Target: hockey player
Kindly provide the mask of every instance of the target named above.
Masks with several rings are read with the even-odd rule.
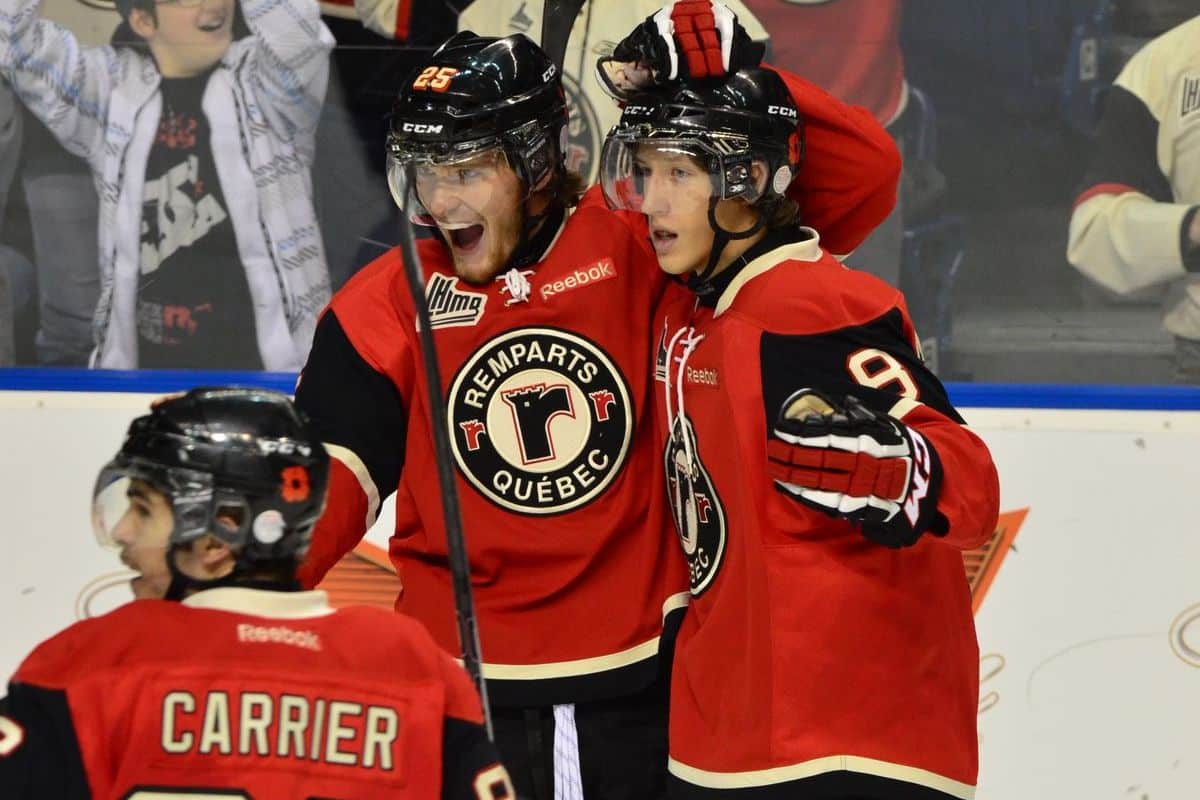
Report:
[[[666,288],[640,215],[611,213],[597,189],[578,199],[578,182],[564,167],[562,144],[567,115],[557,67],[523,35],[496,39],[462,33],[449,40],[400,90],[390,136],[389,169],[397,202],[436,235],[419,246],[443,378],[493,718],[499,750],[522,797],[652,800],[665,790],[666,704],[658,657],[664,625],[669,629],[687,599],[684,561],[673,544],[650,417],[653,309]],[[336,297],[322,318],[296,399],[313,420],[332,454],[330,503],[317,528],[301,579],[313,586],[376,518],[381,497],[396,490],[395,533],[389,549],[404,587],[396,607],[426,623],[441,646],[457,651],[452,590],[414,317],[398,249],[363,269]],[[839,247],[850,251],[891,208],[898,166],[892,142],[867,112],[846,107],[801,80],[788,81],[808,119],[810,159],[798,181],[813,217],[827,226]]]
[[[785,177],[800,168],[795,105],[777,72],[746,68],[718,81],[660,90],[631,97],[602,154],[602,183],[612,206],[645,214],[662,271],[683,279],[695,294],[660,308],[657,368],[660,456],[677,530],[690,566],[691,604],[678,635],[671,689],[670,796],[884,800],[941,800],[973,797],[977,766],[978,653],[961,550],[980,545],[993,529],[998,509],[997,477],[988,450],[962,423],[937,379],[924,367],[902,295],[879,279],[844,267],[824,250],[817,231],[800,225]]]
[[[103,616],[76,624],[39,646],[19,668],[0,704],[0,792],[6,800],[168,800],[172,798],[454,798],[458,800],[513,798],[515,794],[486,737],[477,695],[467,676],[412,619],[365,607],[334,611],[323,592],[298,592],[294,573],[325,500],[329,455],[285,396],[260,390],[199,389],[165,401],[132,423],[123,446],[96,481],[98,502],[124,490],[129,507],[110,528],[97,504],[98,536],[119,548],[122,562],[138,573],[132,584],[137,600]]]

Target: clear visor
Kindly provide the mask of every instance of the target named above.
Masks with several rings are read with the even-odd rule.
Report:
[[[744,194],[747,188],[748,164],[729,165],[725,158],[698,141],[682,139],[627,138],[610,135],[605,143],[601,158],[600,173],[602,187],[608,204],[613,208],[646,214],[665,213],[668,208],[701,205],[706,208],[711,197],[726,198]]]
[[[130,493],[135,481],[140,481],[165,494],[172,509],[174,525],[171,535],[171,541],[185,541],[208,530],[208,509],[211,505],[213,496],[213,480],[209,473],[178,468],[168,469],[118,461],[113,461],[100,470],[94,486],[92,498],[91,517],[93,532],[101,546],[114,549],[121,547],[116,532],[121,520],[130,510]]]
[[[502,146],[494,145],[485,149],[442,155],[390,152],[387,157],[387,179],[393,200],[414,224],[452,229],[478,222],[484,211],[492,206],[493,196],[503,184],[498,179],[502,171],[510,168]]]

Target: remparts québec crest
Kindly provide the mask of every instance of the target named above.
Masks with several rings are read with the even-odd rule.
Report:
[[[461,367],[451,383],[448,406],[451,442],[457,464],[469,482],[490,501],[510,511],[537,516],[567,512],[595,500],[612,482],[629,452],[633,416],[629,387],[609,356],[598,345],[574,333],[547,327],[527,327],[511,330],[488,341]]]
[[[698,596],[708,588],[719,571],[725,550],[727,534],[724,508],[707,471],[699,460],[697,440],[691,424],[682,413],[672,420],[671,436],[664,452],[664,466],[667,478],[669,499],[678,533],[689,565],[691,594]]]

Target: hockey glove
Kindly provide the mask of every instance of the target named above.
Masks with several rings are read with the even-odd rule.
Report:
[[[793,393],[784,403],[767,444],[768,472],[778,489],[809,506],[856,523],[866,538],[892,549],[912,545],[926,532],[943,537],[947,531],[947,520],[935,509],[942,480],[941,464],[936,452],[921,434],[888,415],[872,410],[850,395],[839,404],[815,390],[805,389]]]
[[[758,66],[765,49],[763,44],[752,41],[734,13],[723,3],[712,0],[676,0],[649,17],[615,47],[612,57],[601,58],[596,66],[601,85],[617,100],[623,101],[636,92],[681,79],[717,78],[745,67]]]

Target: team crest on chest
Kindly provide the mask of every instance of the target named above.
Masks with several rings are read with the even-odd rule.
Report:
[[[633,428],[633,410],[627,383],[609,356],[594,343],[576,334],[552,328],[530,327],[510,331],[488,341],[460,368],[451,385],[449,396],[451,439],[456,461],[467,480],[493,503],[516,513],[546,515],[570,511],[594,500],[612,483],[627,455]]]
[[[708,588],[719,570],[724,554],[727,535],[726,521],[723,506],[708,473],[700,461],[696,438],[690,422],[680,413],[672,422],[671,433],[664,455],[668,494],[677,531],[689,565],[691,594],[698,596]]]

